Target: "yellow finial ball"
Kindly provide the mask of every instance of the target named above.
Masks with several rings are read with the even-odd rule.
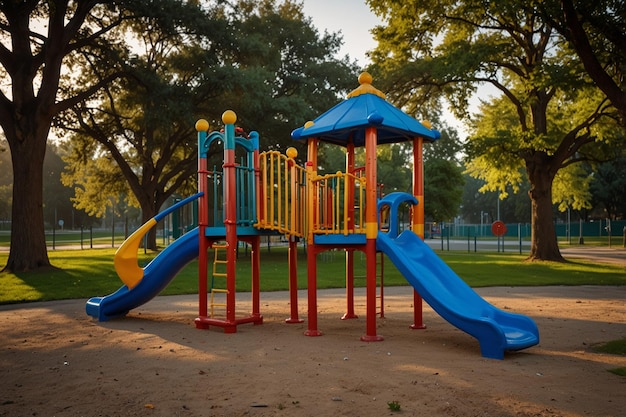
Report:
[[[200,119],[196,122],[195,127],[196,131],[201,132],[201,131],[205,131],[205,132],[209,130],[209,124],[207,120],[203,119]]]
[[[314,124],[314,122],[312,121],[308,121],[304,124],[304,128],[308,128],[313,126]]]
[[[359,75],[358,80],[359,84],[371,84],[373,80],[373,77],[368,72],[364,72]]]
[[[286,154],[289,158],[294,159],[297,157],[298,153],[297,149],[293,147],[290,147],[286,149]]]
[[[224,112],[222,116],[222,120],[224,124],[235,124],[237,120],[237,116],[235,112],[231,110],[228,110]]]
[[[432,125],[430,121],[428,120],[424,120],[423,122],[422,120],[422,125],[428,129],[432,129]]]

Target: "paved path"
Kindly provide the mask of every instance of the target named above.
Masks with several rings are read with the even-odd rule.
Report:
[[[561,248],[561,252],[565,258],[579,258],[598,262],[618,264],[626,268],[626,249],[624,248],[589,246],[577,246],[573,247],[569,247]]]
[[[617,264],[626,267],[626,248],[615,245],[611,247],[603,246],[591,246],[579,245],[575,246],[563,245],[560,248],[562,255],[566,258],[576,258],[583,259],[605,263]],[[476,247],[472,239],[469,245],[470,252],[479,251],[497,251],[497,240],[481,241],[476,241]],[[448,241],[444,240],[443,245],[443,250],[468,251],[468,244],[467,240],[452,240]],[[506,241],[504,245],[504,251],[507,253],[520,253],[520,246],[518,242]],[[426,243],[435,250],[442,250],[442,241],[439,239],[426,239]],[[522,242],[521,254],[528,254],[530,247],[529,242]]]

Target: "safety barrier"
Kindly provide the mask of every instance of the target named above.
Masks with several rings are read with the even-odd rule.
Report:
[[[243,159],[235,168],[236,199],[237,198],[236,210],[237,226],[252,226],[256,221],[256,209],[255,192],[254,167],[245,165]],[[212,170],[205,172],[209,205],[208,212],[209,217],[207,220],[209,226],[221,226],[224,224],[223,197],[223,186],[224,176],[222,171],[218,171],[215,165]]]
[[[259,154],[259,176],[257,212],[257,222],[254,227],[272,230],[282,233],[303,237],[310,231],[315,234],[342,234],[365,233],[365,193],[366,189],[365,180],[357,171],[353,174],[340,172],[320,176],[297,165],[293,159],[276,151],[270,151]],[[309,201],[310,205],[305,204]]]
[[[257,206],[257,216],[258,220],[255,227],[278,231],[278,232],[303,237],[306,229],[306,171],[295,163],[295,160],[277,151],[270,151],[259,154],[259,188],[258,192],[259,200]]]
[[[349,234],[365,232],[364,220],[365,204],[365,179],[349,173],[338,172],[321,176],[312,176],[310,184],[313,200],[312,206],[313,214],[308,218],[312,218],[312,234]]]

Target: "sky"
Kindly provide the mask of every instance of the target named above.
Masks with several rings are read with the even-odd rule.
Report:
[[[332,32],[341,32],[344,43],[340,52],[340,56],[349,55],[352,60],[356,60],[362,67],[370,63],[366,52],[375,48],[376,44],[370,31],[373,27],[383,24],[383,20],[374,14],[364,0],[302,0],[304,14],[312,19],[314,25],[321,33],[325,30]],[[467,132],[465,125],[448,111],[444,118],[449,125],[457,129],[463,137]],[[475,97],[470,103],[470,110],[475,111],[479,102]],[[375,86],[375,73],[374,79]]]
[[[376,44],[369,30],[383,22],[369,8],[364,0],[303,0],[303,8],[305,15],[311,17],[316,28],[322,32],[326,29],[330,32],[341,32],[344,44],[340,52],[341,56],[348,54],[352,60],[357,60],[360,65],[364,66],[370,63],[365,52],[374,48]]]

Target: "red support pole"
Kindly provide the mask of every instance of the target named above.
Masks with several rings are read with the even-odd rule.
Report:
[[[205,193],[199,198],[198,219],[198,230],[199,248],[198,259],[199,317],[206,317],[208,313],[207,288],[207,281],[208,271],[207,260],[208,242],[205,235],[205,230],[208,224],[208,189],[207,178],[208,174],[206,157],[201,151],[207,138],[207,132],[209,128],[209,124],[206,120],[200,119],[196,124],[196,129],[198,133],[198,191]],[[204,328],[198,320],[195,325],[199,328]]]
[[[207,255],[208,249],[208,242],[205,235],[208,219],[208,202],[207,177],[208,173],[205,166],[206,162],[206,158],[200,158],[198,173],[199,190],[205,194],[199,199],[199,222],[198,231],[199,247],[198,260],[199,316],[207,316],[208,312],[207,291],[208,263]]]
[[[316,285],[317,277],[317,248],[315,244],[309,245],[307,254],[308,260],[307,264],[308,296],[308,330],[303,333],[307,336],[320,336],[323,334],[318,330],[317,303],[317,289]]]
[[[366,240],[366,264],[367,268],[366,277],[366,334],[360,338],[363,341],[380,341],[385,338],[376,335],[376,301],[377,279],[376,252],[376,241],[378,230],[377,207],[376,147],[377,143],[377,131],[375,127],[367,127],[365,135],[365,143],[366,161],[365,165],[366,179],[366,207],[365,218]]]
[[[295,236],[291,235],[289,238],[289,251],[288,255],[289,261],[289,281],[290,303],[290,317],[284,321],[287,323],[301,323],[304,321],[298,317],[298,296],[297,273],[297,242]]]
[[[252,313],[251,315],[254,320],[254,324],[262,324],[263,318],[260,312],[260,236],[253,236],[250,241],[252,247],[251,254],[252,284]]]
[[[238,243],[236,225],[236,167],[235,152],[234,125],[236,118],[233,111],[232,113],[225,112],[222,118],[225,125],[225,135],[223,167],[224,179],[224,188],[225,236],[228,246],[226,260],[227,285],[226,304],[226,322],[224,328],[225,333],[236,333],[236,327],[235,297],[236,289],[236,252]]]
[[[354,249],[347,249],[346,254],[346,312],[341,318],[341,320],[358,318],[354,311]]]

